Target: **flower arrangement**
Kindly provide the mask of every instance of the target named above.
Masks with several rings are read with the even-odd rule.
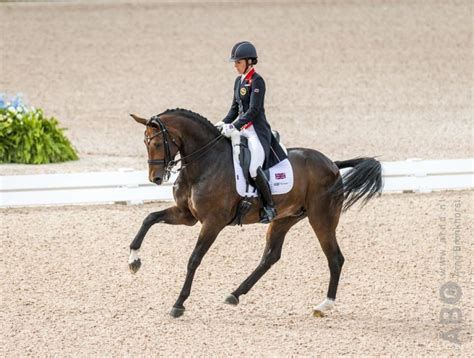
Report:
[[[42,109],[38,109],[26,106],[21,95],[18,95],[10,99],[4,94],[0,94],[0,163],[42,164],[60,162],[79,159],[77,153],[63,133],[64,129],[58,127],[59,123],[54,117],[48,118],[45,117]]]

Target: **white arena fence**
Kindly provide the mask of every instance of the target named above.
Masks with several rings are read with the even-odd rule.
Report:
[[[172,188],[176,175],[172,176],[169,182],[159,187],[148,181],[148,172],[125,169],[112,172],[99,172],[64,174],[24,175],[0,176],[0,207],[14,207],[48,205],[119,203],[139,204],[147,201],[173,201]],[[473,189],[474,185],[474,159],[470,159],[442,160],[428,160],[410,159],[405,161],[387,162],[382,162],[385,193],[417,192],[427,192],[443,190]]]

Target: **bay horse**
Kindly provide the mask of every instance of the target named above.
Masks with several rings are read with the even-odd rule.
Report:
[[[181,161],[181,169],[173,187],[175,205],[164,210],[150,213],[144,220],[136,236],[130,244],[129,268],[135,274],[142,265],[138,253],[144,238],[151,226],[158,223],[193,226],[199,221],[202,226],[194,249],[189,259],[183,287],[170,313],[171,317],[180,317],[185,311],[184,302],[189,297],[194,275],[204,256],[222,230],[234,220],[241,199],[236,190],[231,144],[212,123],[197,113],[180,108],[166,111],[149,119],[131,115],[138,123],[145,126],[145,144],[148,152],[149,180],[158,185],[169,178],[172,167]],[[253,272],[226,298],[225,303],[237,306],[241,296],[246,294],[280,257],[285,236],[292,226],[307,217],[317,237],[328,262],[330,278],[326,299],[313,308],[313,316],[322,316],[334,306],[339,279],[344,260],[336,239],[336,228],[342,211],[347,209],[362,198],[364,202],[382,191],[382,174],[380,162],[373,158],[360,158],[334,162],[318,151],[304,148],[290,148],[287,153],[294,172],[294,186],[287,194],[273,196],[278,215],[269,225],[266,236],[266,243],[261,261]],[[259,223],[262,204],[258,198],[253,198],[250,210],[243,218],[242,224]],[[339,169],[352,167],[344,176],[344,182]],[[181,158],[175,161],[178,151]]]

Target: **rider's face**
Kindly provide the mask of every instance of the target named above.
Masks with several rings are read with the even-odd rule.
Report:
[[[246,65],[246,60],[244,59],[242,59],[234,62],[234,66],[237,71],[239,74],[243,74],[245,73]]]

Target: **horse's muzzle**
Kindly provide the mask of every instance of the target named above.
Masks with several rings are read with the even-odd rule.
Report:
[[[154,176],[156,177],[153,177],[151,181],[157,185],[163,184],[162,183],[163,180],[162,177],[158,176]]]

